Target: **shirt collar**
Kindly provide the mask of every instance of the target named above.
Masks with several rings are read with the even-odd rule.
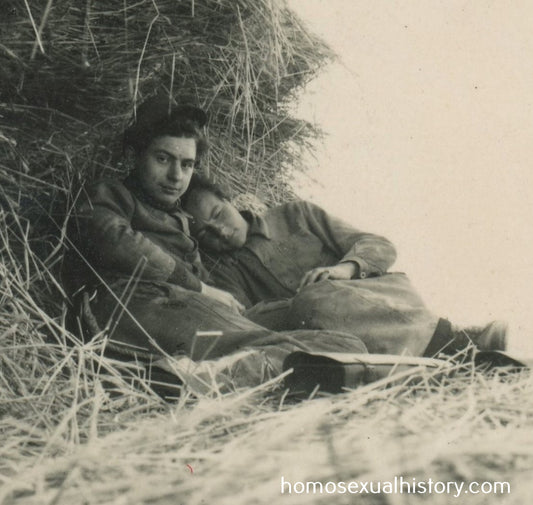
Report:
[[[240,213],[249,224],[248,237],[255,235],[260,235],[268,239],[271,239],[271,235],[269,227],[267,221],[263,217],[252,212],[253,211],[245,210]]]

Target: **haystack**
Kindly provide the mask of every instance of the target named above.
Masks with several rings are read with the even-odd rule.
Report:
[[[70,178],[78,180],[124,169],[118,164],[120,136],[134,106],[156,92],[165,93],[182,103],[190,102],[205,108],[210,113],[209,131],[213,147],[205,168],[217,177],[231,180],[234,188],[261,191],[267,199],[279,199],[286,195],[284,176],[298,161],[293,151],[313,134],[310,124],[292,118],[288,111],[295,92],[311,77],[330,54],[324,44],[308,33],[283,2],[275,0],[242,1],[146,0],[131,2],[122,0],[69,2],[65,0],[24,2],[7,0],[8,7],[2,28],[3,45],[0,50],[2,69],[2,130],[11,170],[63,186]]]
[[[285,396],[263,395],[272,385],[222,396],[214,394],[192,401],[185,391],[174,405],[165,404],[149,387],[136,363],[121,364],[103,356],[103,341],[83,343],[65,329],[63,292],[58,276],[65,248],[65,222],[81,184],[91,178],[123,175],[127,170],[120,158],[120,135],[134,107],[156,92],[166,93],[180,102],[191,102],[208,109],[212,148],[204,169],[232,186],[236,193],[250,192],[269,204],[292,196],[285,182],[299,166],[298,150],[304,149],[316,133],[311,125],[290,117],[292,97],[331,55],[325,45],[308,33],[281,0],[3,0],[0,21],[0,460],[0,504],[168,503],[271,504],[289,500],[293,503],[409,503],[416,502],[449,503],[450,495],[347,496],[280,494],[280,477],[290,481],[381,481],[404,475],[409,480],[510,481],[513,495],[497,490],[490,495],[472,494],[461,496],[470,503],[526,503],[531,494],[533,450],[529,441],[533,425],[533,379],[526,373],[514,376],[480,374],[468,365],[444,382],[423,375],[415,388],[406,382],[386,389],[373,383],[349,394],[288,406]]]
[[[209,111],[208,131],[212,147],[203,169],[229,184],[237,192],[251,192],[267,202],[279,201],[291,194],[286,182],[292,170],[299,168],[297,154],[316,133],[311,124],[292,118],[289,112],[294,95],[331,55],[324,43],[308,33],[282,0],[107,0],[103,2],[92,0],[5,0],[2,5],[0,57],[0,146],[1,152],[0,185],[0,400],[4,415],[14,416],[5,426],[7,434],[25,432],[31,424],[33,429],[52,430],[62,422],[66,424],[59,438],[86,437],[88,413],[94,408],[94,388],[102,374],[119,388],[128,388],[97,344],[83,345],[64,329],[63,291],[58,277],[64,250],[65,220],[84,181],[126,174],[128,167],[121,162],[121,134],[136,106],[154,93],[167,94],[179,103],[193,103]],[[131,389],[135,405],[157,403],[149,389]],[[65,421],[65,410],[73,417]]]

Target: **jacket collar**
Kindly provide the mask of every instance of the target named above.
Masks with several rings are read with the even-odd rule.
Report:
[[[249,238],[253,235],[260,235],[268,239],[271,239],[271,233],[267,221],[263,217],[252,212],[247,210],[245,210],[240,213],[249,224],[248,237]]]

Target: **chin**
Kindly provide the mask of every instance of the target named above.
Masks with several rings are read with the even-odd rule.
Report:
[[[174,205],[179,199],[179,197],[170,197],[162,198],[160,197],[155,200],[162,206],[169,207],[170,207]]]

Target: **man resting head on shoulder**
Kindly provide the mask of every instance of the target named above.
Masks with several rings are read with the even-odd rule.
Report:
[[[506,325],[495,321],[483,328],[474,328],[467,332],[434,315],[416,292],[404,273],[388,273],[397,255],[392,243],[382,236],[362,231],[326,212],[316,205],[303,201],[293,201],[268,209],[261,215],[248,211],[239,212],[221,188],[197,173],[191,178],[189,189],[182,198],[182,206],[192,217],[191,230],[205,254],[204,261],[216,286],[231,293],[247,307],[246,316],[262,325],[279,330],[302,328],[344,331],[360,337],[370,352],[395,354],[432,355],[444,350],[452,354],[463,349],[472,341],[482,350],[505,349]]]
[[[248,289],[238,295],[247,297],[241,301],[249,306],[264,300],[294,295],[305,286],[328,279],[335,280],[362,279],[384,275],[396,259],[395,247],[384,237],[358,230],[351,225],[327,213],[318,206],[306,201],[293,201],[271,208],[260,214],[249,211],[239,211],[221,188],[199,173],[192,177],[189,189],[182,199],[183,208],[193,217],[191,224],[191,232],[197,239],[202,250],[218,263],[239,264],[243,270],[250,266],[250,274],[258,279],[266,270],[272,281],[270,287],[250,285],[252,279],[248,278]]]

